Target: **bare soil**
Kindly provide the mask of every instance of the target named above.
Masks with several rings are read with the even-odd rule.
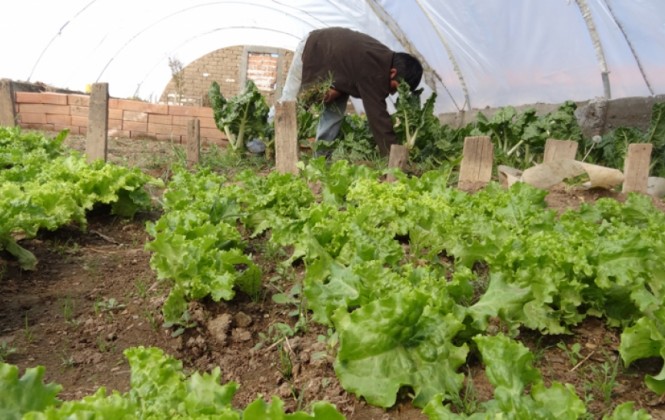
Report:
[[[161,306],[168,292],[167,286],[157,280],[149,265],[150,256],[143,246],[150,239],[145,230],[145,223],[160,217],[158,212],[140,214],[131,221],[109,215],[108,209],[99,208],[89,214],[89,227],[69,226],[20,243],[34,252],[40,262],[36,271],[23,271],[7,256],[0,255],[0,341],[17,350],[6,359],[22,368],[38,365],[46,366],[46,381],[63,384],[62,399],[78,399],[93,392],[100,386],[125,392],[129,387],[129,367],[121,352],[131,346],[157,346],[182,361],[188,370],[207,370],[220,365],[224,382],[234,380],[241,385],[233,403],[242,408],[261,394],[266,397],[278,394],[289,410],[308,409],[310,403],[319,400],[331,401],[350,419],[421,419],[426,417],[405,398],[389,411],[372,407],[341,388],[333,369],[334,350],[325,343],[326,329],[311,322],[294,337],[286,338],[278,334],[277,324],[282,323],[294,326],[297,319],[289,314],[296,307],[274,303],[271,297],[285,286],[266,280],[274,275],[269,256],[257,256],[266,276],[264,294],[256,301],[239,293],[233,301],[224,303],[203,302],[192,304],[190,310],[200,325],[177,337],[162,327]],[[569,336],[542,336],[525,330],[520,338],[536,355],[536,363],[546,380],[571,383],[597,419],[622,402],[635,400],[637,408],[644,408],[656,419],[665,417],[665,401],[645,387],[643,378],[646,373],[656,374],[662,367],[661,359],[639,362],[628,368],[622,366],[618,355],[619,331],[606,327],[601,320],[588,319]],[[141,167],[155,176],[165,175],[174,157],[173,145],[147,140],[111,139],[110,161]],[[584,202],[592,202],[601,197],[624,198],[621,194],[599,190],[592,191],[564,187],[552,190],[547,199],[549,206],[558,210],[577,207]],[[466,397],[468,404],[478,403],[492,398],[492,390],[478,361],[470,360],[464,369],[470,385]],[[618,366],[616,378],[612,380],[606,368]],[[82,148],[81,138],[71,138],[71,147]],[[296,266],[295,275],[301,277],[303,271]],[[657,206],[665,211],[663,203],[658,201]],[[285,354],[291,362],[285,365]]]

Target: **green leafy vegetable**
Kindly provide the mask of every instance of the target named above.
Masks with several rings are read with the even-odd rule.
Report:
[[[270,128],[267,121],[269,109],[263,97],[252,80],[247,80],[244,90],[238,95],[228,100],[221,94],[218,82],[212,82],[209,91],[209,95],[216,125],[226,135],[232,150],[243,150],[246,142],[254,138],[264,138]]]

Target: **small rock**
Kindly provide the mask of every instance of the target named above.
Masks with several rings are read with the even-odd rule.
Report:
[[[206,326],[209,332],[215,341],[220,344],[225,344],[230,326],[231,320],[231,315],[227,313],[218,316],[209,321]]]
[[[251,332],[245,329],[241,328],[237,328],[232,330],[232,338],[234,342],[243,342],[251,340]]]
[[[243,312],[237,312],[234,317],[234,320],[237,326],[241,328],[245,328],[251,325],[253,321],[251,317]]]
[[[291,396],[292,394],[291,385],[287,382],[283,382],[280,386],[278,390],[278,394],[281,398],[285,399]]]

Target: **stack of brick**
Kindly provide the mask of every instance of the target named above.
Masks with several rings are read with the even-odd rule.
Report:
[[[226,140],[224,135],[215,125],[212,109],[207,107],[161,105],[131,100],[111,98],[109,102],[108,125],[108,135],[113,137],[144,138],[181,143],[186,143],[188,121],[197,118],[200,122],[200,131],[202,143],[223,145]],[[77,94],[66,94],[47,92],[16,92],[14,100],[18,123],[21,127],[49,131],[60,131],[68,128],[71,133],[85,135],[87,131],[89,110],[89,96]]]

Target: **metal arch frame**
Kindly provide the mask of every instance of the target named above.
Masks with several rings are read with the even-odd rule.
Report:
[[[443,81],[442,77],[435,71],[424,57],[407,37],[392,16],[379,4],[377,0],[366,0],[367,4],[370,6],[377,16],[390,30],[397,39],[404,45],[408,52],[417,57],[423,64],[425,75],[425,83],[434,91],[436,91],[436,79],[448,94],[454,105],[460,112],[464,112],[464,107],[470,108],[470,101],[468,89],[462,73],[450,48],[443,35],[434,24],[429,14],[422,5],[419,0],[415,0],[418,6],[427,18],[429,23],[436,32],[447,53],[449,59],[459,80],[464,93],[465,103],[461,109]]]
[[[602,43],[595,25],[591,11],[586,0],[575,0],[575,1],[586,24],[588,33],[589,33],[597,58],[600,67],[605,99],[611,99],[611,87],[609,77],[609,71]]]
[[[108,68],[118,55],[136,39],[151,28],[161,22],[172,17],[196,8],[217,5],[235,5],[251,6],[280,12],[301,21],[306,24],[312,26],[305,19],[298,17],[296,13],[287,9],[295,10],[312,18],[323,24],[323,22],[313,16],[309,13],[305,12],[276,0],[271,1],[277,6],[265,4],[261,4],[250,2],[229,0],[231,1],[218,0],[187,7],[154,20],[130,36],[127,40],[109,59],[104,65],[96,79],[96,83],[101,79]],[[91,0],[72,17],[63,24],[59,30],[49,41],[44,48],[35,62],[27,79],[30,80],[45,54],[51,46],[67,26],[81,15],[98,0]],[[191,40],[223,28],[216,28],[213,30],[189,39],[189,43]],[[270,31],[268,28],[256,28],[263,29]],[[251,25],[244,28],[253,28]],[[232,27],[237,30],[240,27]],[[153,67],[149,73],[155,68]]]
[[[625,40],[635,61],[639,71],[644,81],[647,88],[652,96],[656,94],[655,93],[647,76],[641,61],[637,53],[622,24],[618,19],[611,6],[607,0],[602,0],[614,22],[618,28]]]

